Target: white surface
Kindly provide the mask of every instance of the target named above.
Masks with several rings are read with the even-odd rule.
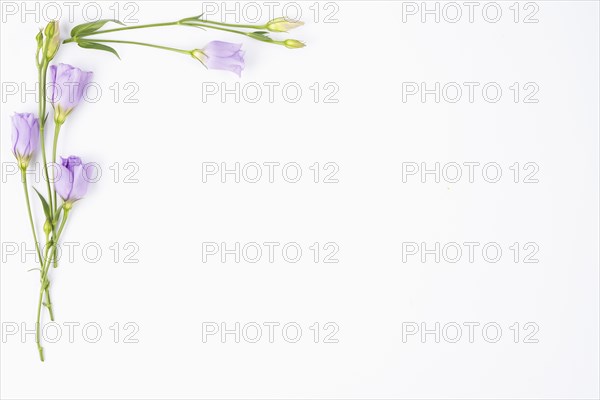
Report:
[[[421,22],[415,16],[402,23],[402,2],[339,2],[338,23],[315,22],[310,3],[302,3],[306,25],[289,36],[307,41],[306,49],[295,51],[245,40],[247,67],[241,80],[226,72],[207,71],[191,58],[142,48],[116,46],[122,58],[65,45],[57,59],[92,71],[104,95],[98,102],[80,105],[62,130],[60,154],[76,154],[103,167],[103,177],[76,206],[64,240],[81,242],[72,262],[65,260],[51,275],[57,323],[74,322],[97,322],[105,332],[98,344],[87,343],[77,329],[74,342],[45,343],[47,362],[40,364],[32,335],[23,343],[14,335],[1,344],[1,396],[8,399],[161,398],[530,398],[599,398],[598,132],[599,10],[597,2],[538,2],[537,24],[513,23],[509,2],[502,2],[503,18],[494,25],[475,14],[475,23]],[[45,22],[11,16],[1,24],[1,80],[35,87],[34,34]],[[33,325],[39,282],[29,263],[4,253],[1,270],[1,322]],[[299,242],[304,252],[300,262],[221,263],[216,256],[203,263],[201,242],[271,242]],[[291,185],[278,175],[274,183],[222,183],[213,177],[202,183],[202,162],[298,162],[303,168],[303,180]],[[502,180],[494,185],[477,176],[474,183],[402,181],[402,162],[497,162],[502,168]],[[422,262],[415,256],[402,263],[402,242],[498,242],[504,253],[499,263],[488,263],[478,255],[474,263]],[[474,102],[402,101],[402,82],[496,82],[504,89],[501,101],[492,104],[477,96]],[[257,343],[202,340],[202,323],[297,322],[304,331],[299,343],[287,343],[278,332],[272,344],[265,336]],[[404,323],[499,323],[504,333],[499,343],[487,343],[478,332],[470,344],[465,330],[458,344],[411,337],[403,344],[402,329]],[[276,89],[274,101],[202,101],[203,82],[263,86],[265,82],[297,83],[304,91],[298,103],[287,102]],[[1,243],[31,243],[19,180],[11,175],[1,183]],[[184,48],[197,48],[212,39],[239,41],[239,37],[207,31],[168,28],[126,36]],[[143,24],[199,14],[200,3],[190,2],[140,2],[137,17]],[[23,103],[19,95],[4,98],[0,117],[2,170],[11,163],[9,117],[14,111],[37,111],[33,94]],[[338,184],[312,183],[309,166],[317,162],[339,164]],[[338,264],[314,263],[309,248],[314,242],[339,244]],[[114,343],[109,326],[130,321],[139,325],[138,344]],[[538,84],[537,104],[513,103],[509,88],[514,82]],[[510,164],[537,163],[539,184],[512,183]],[[111,164],[137,163],[139,184],[114,183]],[[339,343],[313,343],[311,324],[337,323]],[[538,263],[514,263],[509,245],[536,242]],[[510,325],[536,323],[538,343],[514,343]],[[314,102],[311,84],[338,84],[337,104]],[[124,249],[115,264],[109,245],[139,244],[138,263],[123,263]],[[139,88],[137,105],[113,100],[115,81],[126,95],[125,83],[132,82]],[[104,251],[99,262],[85,262],[80,248],[93,241]],[[63,35],[83,20],[79,11],[74,22],[62,24]],[[113,18],[108,3],[102,5],[105,18]]]

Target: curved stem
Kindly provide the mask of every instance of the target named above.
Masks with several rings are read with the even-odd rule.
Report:
[[[174,22],[159,23],[131,26],[117,28],[97,31],[87,34],[77,37],[86,37],[99,34],[130,30],[139,29],[158,27],[172,26],[179,24],[179,21],[172,21]],[[63,43],[67,43],[70,41],[66,41]],[[69,40],[71,39],[66,39]]]
[[[176,21],[161,23],[148,24],[122,27],[112,29],[95,31],[91,33],[79,36],[77,37],[87,37],[100,34],[110,33],[131,30],[159,27],[175,26],[176,25],[192,26],[191,22],[197,21],[201,23],[228,27],[248,29],[266,29],[266,25],[256,25],[234,24],[220,22],[208,20],[204,20],[193,18],[188,19],[184,19]],[[69,43],[75,41],[74,38],[69,38],[62,43]],[[207,26],[205,27],[216,29],[216,27]]]
[[[55,228],[53,235],[53,239],[54,237],[56,242],[58,245],[58,241],[63,230],[67,219],[68,217],[69,210],[65,209],[62,221],[59,229],[57,233]],[[56,268],[58,267],[57,252],[57,246],[55,246],[53,250],[53,267]]]
[[[210,25],[205,23],[192,21],[190,21],[183,24],[183,25],[196,27],[200,27],[218,30],[227,32],[232,33],[248,36],[248,33],[246,32],[239,31],[222,27]],[[230,25],[226,25],[224,26],[228,26]]]
[[[130,41],[115,40],[103,39],[94,39],[94,42],[101,43],[108,43],[127,44],[143,46],[148,47],[175,52],[183,54],[190,55],[191,51],[180,49],[164,46],[152,44],[140,42]],[[73,40],[69,39],[70,40],[63,43],[67,43]]]
[[[266,25],[255,25],[235,24],[227,23],[208,20],[205,20],[199,19],[200,22],[209,24],[222,26],[229,27],[248,29],[266,29]]]
[[[44,362],[43,347],[41,346],[40,335],[40,330],[41,308],[44,293],[49,286],[48,273],[52,257],[48,255],[51,249],[53,254],[56,254],[55,250],[69,214],[69,210],[65,210],[60,227],[56,236],[52,238],[50,245],[46,247],[44,254],[44,261],[42,267],[42,272],[40,294],[38,301],[36,325],[36,342],[41,361]]]
[[[63,230],[69,214],[69,210],[65,208],[64,214],[62,219],[61,224],[56,237],[56,241],[57,243]]]
[[[48,62],[43,60],[38,72],[39,88],[39,108],[40,140],[42,157],[46,183],[51,211],[51,215],[53,211],[52,193],[51,195],[50,181],[47,163],[44,132],[46,116],[46,85]]]
[[[41,309],[44,292],[47,287],[47,275],[48,263],[50,259],[48,255],[51,246],[52,247],[56,244],[52,243],[50,246],[46,247],[44,257],[45,257],[42,269],[42,277],[41,282],[40,293],[38,301],[37,311],[36,328],[36,342],[40,358],[42,362],[44,361],[43,348],[41,345],[40,334],[40,329]]]
[[[36,232],[32,214],[30,203],[29,193],[27,184],[27,180],[26,171],[22,168],[21,174],[26,203],[30,225],[32,232],[34,240],[38,258],[40,263],[40,266],[43,267],[43,261]]]
[[[54,182],[56,178],[54,172],[54,166],[56,163],[56,155],[58,139],[61,127],[62,127],[62,123],[58,122],[55,122],[55,126],[54,135],[52,155],[53,173],[53,182]],[[57,194],[55,188],[52,189],[53,194],[54,208],[54,214],[52,215],[56,214],[58,206],[57,198]]]
[[[27,183],[26,171],[22,169],[22,179],[26,202],[29,220],[32,233],[34,240],[37,253],[41,269],[41,274],[43,273],[44,261],[42,257],[36,232],[31,209],[29,194]],[[49,282],[44,291],[46,298],[46,306],[48,309],[51,320],[54,321],[54,318],[51,300],[49,290]]]
[[[53,175],[53,183],[56,179],[54,166],[56,165],[56,155],[58,139],[61,127],[62,127],[62,122],[55,121],[55,125],[53,145],[52,155]],[[55,188],[53,184],[52,190],[53,194],[54,210],[53,215],[56,215],[58,207],[57,193]],[[54,263],[54,268],[58,268],[57,261],[57,247],[55,246],[53,250],[53,255],[52,255]],[[53,223],[53,235],[56,236],[56,228]]]
[[[229,29],[224,27],[231,27],[251,29],[266,29],[265,26],[223,23],[214,21],[191,18],[192,19],[184,19],[177,21],[162,23],[150,24],[124,27],[97,31],[77,37],[72,37],[63,41],[64,44],[76,42],[78,37],[85,38],[94,35],[130,30],[179,25],[193,27],[199,27],[217,30],[248,36],[248,32],[239,31],[234,29]],[[152,47],[167,50],[186,53],[189,54],[189,51],[137,42],[110,40],[99,40],[93,39],[94,42],[100,42],[134,44]]]

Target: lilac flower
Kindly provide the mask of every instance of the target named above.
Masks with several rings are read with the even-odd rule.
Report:
[[[55,122],[62,124],[70,112],[78,105],[82,98],[87,85],[89,84],[92,78],[92,72],[83,71],[70,65],[61,63],[58,66],[54,65],[50,66],[51,95],[50,100],[55,110]]]
[[[26,169],[33,155],[38,150],[40,132],[39,131],[39,121],[32,113],[16,113],[12,118],[12,150],[19,163],[19,167],[22,169]]]
[[[89,164],[83,164],[80,158],[75,156],[71,156],[67,158],[61,158],[60,172],[55,183],[55,187],[56,191],[65,202],[65,206],[68,210],[72,204],[72,203],[84,197],[87,191],[88,185],[88,178],[86,174],[86,169]]]
[[[219,41],[212,41],[206,45],[203,49],[196,49],[191,52],[191,56],[203,63],[207,68],[231,71],[239,76],[244,68],[244,51],[241,50],[241,44],[237,44]]]

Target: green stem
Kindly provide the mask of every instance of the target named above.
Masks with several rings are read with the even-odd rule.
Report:
[[[46,247],[44,257],[44,262],[42,268],[42,277],[41,282],[40,293],[38,301],[37,311],[36,328],[36,342],[40,358],[42,362],[44,361],[43,348],[41,345],[40,334],[40,329],[41,309],[44,292],[47,287],[46,283],[47,281],[47,272],[48,262],[50,259],[48,256],[49,248],[54,246],[54,242],[50,246]]]
[[[181,22],[179,21],[172,21],[174,22],[158,23],[141,25],[133,26],[129,26],[111,29],[105,30],[96,31],[91,33],[80,36],[78,37],[86,37],[99,34],[130,30],[139,29],[170,26],[177,25]],[[71,38],[64,41],[64,43],[70,43],[72,38]]]
[[[56,156],[58,139],[61,127],[62,127],[62,123],[58,122],[55,122],[55,126],[54,135],[52,155],[53,173],[53,183],[56,179],[56,177],[54,171],[54,167],[56,164]],[[57,198],[57,194],[55,189],[53,189],[54,211],[54,215],[56,214],[58,206]]]
[[[48,273],[52,257],[48,255],[52,247],[52,253],[56,254],[55,250],[69,214],[69,210],[65,209],[65,211],[56,237],[53,237],[50,245],[46,247],[44,254],[44,261],[42,267],[42,272],[40,294],[38,301],[36,325],[36,342],[41,361],[44,362],[43,347],[41,346],[40,335],[40,328],[41,310],[43,295],[49,286]]]
[[[203,23],[222,26],[229,27],[248,29],[257,29],[259,30],[266,29],[266,25],[255,25],[235,24],[227,23],[208,20],[203,20],[199,19],[200,22]]]
[[[38,241],[32,214],[28,189],[26,171],[23,169],[21,172],[23,185],[25,196],[28,214],[31,229],[35,244],[36,249],[41,269],[40,275],[43,271],[44,263]],[[51,320],[54,321],[54,318],[51,300],[49,290],[49,281],[48,285],[45,289],[46,301],[46,306],[49,312]]]
[[[57,243],[59,239],[64,227],[68,217],[70,210],[66,208],[64,210],[64,214],[62,219],[61,224],[56,237],[56,241]]]
[[[108,43],[127,44],[143,46],[148,47],[175,52],[183,54],[190,55],[191,51],[180,49],[164,46],[140,42],[130,41],[115,40],[101,39],[103,40],[98,39],[94,39],[94,42],[101,43]],[[75,39],[71,38],[63,42],[65,43],[75,42]]]
[[[56,158],[57,147],[60,130],[62,126],[62,122],[55,121],[55,125],[53,145],[52,154],[53,176],[53,182],[55,182],[56,178],[55,174]],[[54,184],[52,190],[53,193],[54,211],[53,215],[56,215],[58,207],[57,194]],[[55,245],[53,252],[54,268],[57,268],[57,248]],[[55,237],[56,231],[56,227],[53,226],[53,234]]]
[[[77,37],[86,38],[93,35],[123,31],[148,28],[180,25],[192,27],[200,27],[218,30],[241,35],[252,37],[246,32],[225,28],[226,27],[231,27],[251,29],[266,29],[266,26],[235,24],[231,24],[207,20],[200,20],[193,18],[188,19],[183,19],[178,21],[132,26],[97,31],[76,37],[69,38],[63,41],[64,44],[68,43],[77,42]],[[187,53],[189,54],[189,51],[182,50],[136,42],[102,40],[94,40],[94,42],[105,42],[122,43],[143,45],[168,50]]]
[[[245,32],[226,28],[218,26],[214,26],[206,24],[201,22],[190,21],[182,24],[188,26],[207,28],[218,30],[245,36],[255,40],[258,40],[263,42],[268,43],[279,45],[284,45],[284,41],[277,41],[273,40],[267,36],[259,35],[255,34],[252,32]],[[226,26],[236,26],[238,25],[226,24],[220,24]]]
[[[199,22],[189,21],[191,22],[187,22],[183,25],[197,27],[201,27],[218,30],[227,32],[232,33],[248,36],[248,33],[246,32],[239,31],[222,27],[216,26],[214,26],[207,24]]]
[[[205,24],[216,25],[228,27],[248,29],[266,29],[266,25],[259,25],[232,24],[208,20],[202,20],[194,18],[189,18],[176,21],[161,23],[148,24],[122,27],[112,29],[95,31],[91,33],[79,36],[80,37],[87,37],[100,34],[110,33],[131,30],[159,27],[176,26],[176,25],[193,26],[196,21]],[[69,38],[63,42],[68,43],[75,41],[74,38]],[[205,27],[216,29],[216,27],[206,25]],[[241,33],[236,31],[235,31],[237,33]]]
[[[32,214],[30,203],[29,193],[27,183],[26,169],[21,169],[21,174],[23,186],[26,202],[28,214],[30,225],[35,243],[36,249],[41,268],[43,266],[43,261],[38,241]]]
[[[52,191],[51,191],[46,154],[45,143],[45,137],[44,133],[46,116],[46,86],[48,62],[44,59],[41,64],[40,68],[38,69],[39,91],[39,110],[40,132],[40,140],[42,157],[46,183],[50,205],[51,215],[53,212]]]

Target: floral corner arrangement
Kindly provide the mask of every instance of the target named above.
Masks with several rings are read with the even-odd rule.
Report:
[[[285,33],[304,24],[300,21],[295,21],[282,17],[276,18],[263,25],[231,24],[203,19],[201,15],[175,21],[142,25],[126,26],[118,20],[100,20],[75,26],[66,40],[61,38],[58,21],[52,21],[36,35],[37,47],[35,58],[38,74],[38,85],[39,107],[37,116],[31,113],[15,113],[12,118],[12,151],[17,160],[20,169],[27,212],[39,264],[34,270],[40,271],[40,288],[37,306],[36,329],[36,343],[40,360],[44,362],[44,351],[40,338],[40,325],[43,309],[47,310],[50,319],[54,322],[54,307],[50,295],[50,270],[58,267],[57,247],[75,204],[85,196],[88,188],[86,170],[88,166],[79,156],[57,157],[60,129],[67,121],[69,116],[81,101],[86,87],[91,81],[93,74],[67,64],[50,65],[63,44],[75,43],[82,48],[109,52],[120,58],[113,45],[133,45],[173,52],[193,57],[208,69],[226,70],[240,76],[244,68],[244,52],[241,44],[221,41],[211,41],[201,48],[187,50],[150,43],[102,38],[101,34],[172,26],[177,27],[208,29],[244,36],[248,38],[293,49],[303,48],[306,44],[295,39],[277,40],[271,37],[271,33]],[[33,188],[40,201],[45,218],[42,228],[45,243],[40,242],[32,211],[26,172],[31,161],[40,152],[45,186],[41,191]],[[52,122],[54,130],[50,163],[47,155],[45,133]],[[102,29],[109,23],[120,25],[112,29]],[[52,118],[49,121],[48,102],[51,106]]]

